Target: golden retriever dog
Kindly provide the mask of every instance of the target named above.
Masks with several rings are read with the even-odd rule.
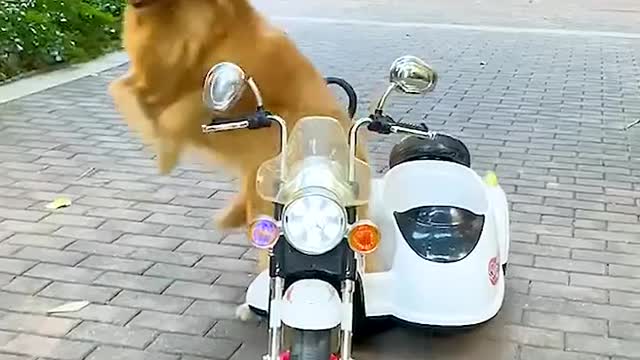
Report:
[[[267,22],[247,0],[128,0],[123,27],[123,46],[130,59],[128,73],[109,84],[109,91],[117,110],[131,129],[139,133],[144,142],[153,146],[161,174],[171,173],[186,149],[195,149],[240,178],[239,194],[215,221],[219,229],[229,229],[242,227],[257,214],[272,214],[272,206],[259,198],[256,192],[256,170],[262,162],[277,155],[279,144],[279,131],[277,125],[258,130],[240,130],[211,134],[201,133],[201,125],[210,123],[213,118],[202,100],[203,81],[208,71],[214,64],[225,61],[235,62],[256,81],[261,91],[266,109],[281,116],[291,130],[296,121],[305,116],[314,115],[332,116],[342,122],[346,133],[351,123],[345,105],[341,104],[328,87],[323,76],[297,48],[284,32]],[[248,115],[256,110],[256,101],[249,90],[225,117]],[[366,162],[365,145],[359,148],[358,157]],[[265,267],[265,257],[261,257],[261,267]]]

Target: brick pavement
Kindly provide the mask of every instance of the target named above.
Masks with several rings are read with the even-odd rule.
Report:
[[[640,3],[635,0],[565,0],[559,1],[539,0],[405,0],[392,2],[388,0],[308,0],[302,1],[280,0],[253,0],[261,10],[282,16],[293,16],[320,17],[344,19],[360,19],[397,22],[416,22],[438,24],[522,27],[554,29],[568,29],[594,31],[640,32],[638,17],[640,13]]]
[[[434,358],[455,360],[479,358],[534,360],[619,360],[640,359],[640,184],[639,129],[623,133],[619,128],[640,116],[640,42],[632,40],[372,27],[294,23],[288,26],[292,35],[327,75],[345,76],[356,86],[364,105],[384,88],[387,65],[396,57],[409,52],[430,61],[442,76],[438,90],[424,98],[394,96],[389,111],[408,120],[425,117],[432,127],[458,135],[471,147],[476,170],[496,169],[512,204],[512,246],[507,298],[500,316],[482,329],[456,337],[434,338],[421,329],[394,329],[379,335],[358,349],[361,360]],[[196,162],[185,162],[170,176],[158,176],[153,159],[119,119],[105,91],[108,80],[125,71],[124,66],[42,92],[0,106],[0,358],[4,360],[46,359],[129,360],[255,359],[266,346],[264,328],[255,323],[243,324],[232,319],[233,311],[251,278],[254,256],[240,234],[222,235],[211,226],[211,217],[235,190],[234,180],[219,170],[209,170]],[[92,304],[78,312],[46,316],[46,310],[71,300],[89,300]],[[388,138],[370,143],[379,170],[396,138]],[[72,207],[55,211],[45,210],[44,204],[63,193],[74,200]]]

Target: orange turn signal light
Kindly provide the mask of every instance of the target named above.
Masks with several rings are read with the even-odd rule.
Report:
[[[361,221],[353,225],[348,234],[348,243],[353,251],[363,254],[368,254],[376,250],[380,242],[380,233],[378,227],[371,222],[364,220],[366,221]]]

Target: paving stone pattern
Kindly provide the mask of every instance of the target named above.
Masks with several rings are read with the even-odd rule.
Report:
[[[451,337],[431,337],[425,330],[394,328],[358,347],[359,360],[435,358],[439,359],[616,360],[640,358],[640,170],[638,130],[621,131],[622,126],[640,116],[640,42],[616,39],[510,34],[294,23],[287,29],[325,74],[349,78],[361,96],[361,114],[385,86],[388,65],[397,56],[410,53],[423,57],[441,73],[439,89],[425,97],[394,96],[388,109],[395,117],[413,121],[425,119],[431,127],[462,137],[472,151],[475,170],[496,169],[511,202],[512,238],[508,292],[501,315],[481,329]],[[108,81],[126,70],[122,67],[0,105],[0,358],[4,360],[48,359],[129,360],[257,359],[266,346],[264,325],[234,321],[233,312],[252,277],[255,255],[240,234],[221,235],[211,224],[211,217],[233,194],[236,184],[228,174],[187,160],[170,176],[158,176],[154,160],[120,120],[105,92]],[[371,138],[375,170],[380,171],[396,138]],[[81,311],[47,316],[47,309],[75,300],[89,300],[92,304]],[[71,207],[50,212],[43,205],[63,194],[74,200]]]

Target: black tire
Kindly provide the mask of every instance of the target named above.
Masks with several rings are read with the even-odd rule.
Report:
[[[466,145],[456,138],[442,134],[438,134],[432,138],[428,138],[416,136],[409,136],[405,138],[393,147],[389,157],[389,169],[403,163],[416,160],[441,160],[454,162],[469,167],[471,163],[470,153]]]
[[[331,330],[320,330],[316,331],[312,330],[298,330],[294,330],[291,352],[291,360],[329,360],[331,355]]]

